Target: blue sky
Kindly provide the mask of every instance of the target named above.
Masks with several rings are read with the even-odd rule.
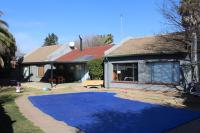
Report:
[[[144,36],[153,35],[164,31],[164,21],[158,7],[162,2],[162,0],[20,0],[16,1],[8,0],[0,0],[0,9],[6,14],[1,18],[9,23],[9,29],[14,35],[16,39],[18,47],[22,52],[28,52],[42,45],[44,41],[44,39],[48,34],[53,32],[58,35],[59,39],[59,43],[63,43],[75,40],[79,34],[83,36],[88,35],[102,34],[106,34],[110,33],[114,35],[115,43],[119,43],[122,39],[132,36]],[[123,36],[121,36],[120,23],[120,14],[123,14]]]

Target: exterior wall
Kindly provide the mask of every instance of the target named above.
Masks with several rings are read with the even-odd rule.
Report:
[[[89,72],[88,68],[86,64],[83,64],[83,66],[81,74],[81,80],[82,82],[86,80],[90,79]]]
[[[75,70],[74,74],[75,76],[76,81],[81,82],[86,81],[84,80],[90,79],[89,72],[89,71],[86,64],[77,64],[75,65],[79,65],[80,68]]]
[[[162,85],[159,85],[145,84],[151,82],[151,68],[149,67],[147,62],[160,62],[164,61],[165,62],[169,61],[169,62],[173,61],[180,62],[180,65],[186,62],[185,59],[185,55],[160,55],[156,56],[151,55],[153,56],[147,56],[121,57],[105,58],[104,63],[104,83],[106,88],[140,88],[157,89],[161,89],[166,88],[164,89],[168,89],[170,88]],[[138,83],[133,83],[116,82],[112,81],[113,69],[113,63],[135,63],[133,62],[138,62]],[[190,76],[189,74],[187,78],[191,77]],[[180,77],[181,79],[181,76]]]
[[[31,81],[41,81],[42,77],[39,77],[38,74],[38,66],[36,65],[31,65],[29,66],[24,66],[23,71],[24,78],[28,80],[29,79]],[[49,64],[45,65],[44,66],[44,74],[49,70],[51,70],[51,65]]]
[[[139,82],[150,82],[151,80],[150,81],[151,77],[151,73],[150,75],[151,71],[150,67],[147,66],[144,60],[140,60],[142,61],[138,61],[138,76]]]
[[[107,61],[105,61],[104,64],[104,86],[107,88],[111,88],[112,86],[111,81],[112,83],[112,78],[113,66],[111,62]]]

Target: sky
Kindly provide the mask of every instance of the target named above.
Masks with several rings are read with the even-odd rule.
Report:
[[[164,0],[16,0],[0,0],[0,10],[4,12],[4,15],[1,19],[5,20],[9,25],[9,29],[16,39],[17,45],[19,50],[25,53],[27,53],[43,45],[45,37],[50,33],[54,33],[58,36],[59,40],[59,44],[63,44],[68,42],[73,41],[78,38],[78,35],[85,36],[92,35],[107,34],[111,33],[114,37],[114,43],[117,44],[126,38],[131,37],[148,36],[158,34],[162,32],[165,28],[164,20],[160,12],[159,7]]]

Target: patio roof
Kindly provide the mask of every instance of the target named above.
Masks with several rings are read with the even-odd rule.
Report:
[[[57,45],[47,46],[41,47],[24,56],[23,64],[38,64],[42,63],[42,64],[54,62],[56,58],[60,57],[60,56],[65,54],[67,52],[71,51],[71,50],[68,45],[64,45],[66,44],[62,45]]]
[[[103,57],[104,56],[104,52],[112,47],[114,45],[104,45],[102,46],[98,46],[94,47],[86,48],[81,51],[79,50],[81,49],[76,49],[62,56],[57,59],[56,58],[56,62],[86,62],[90,60],[97,59],[99,59]]]

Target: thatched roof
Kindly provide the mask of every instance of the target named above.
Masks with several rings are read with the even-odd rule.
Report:
[[[106,52],[105,55],[105,56],[109,57],[116,56],[124,56],[137,55],[141,55],[160,54],[171,54],[183,52],[187,52],[186,51],[183,44],[179,42],[174,41],[167,39],[170,37],[164,36],[152,36],[150,37],[136,38],[132,38],[128,39],[117,46],[111,50]]]

